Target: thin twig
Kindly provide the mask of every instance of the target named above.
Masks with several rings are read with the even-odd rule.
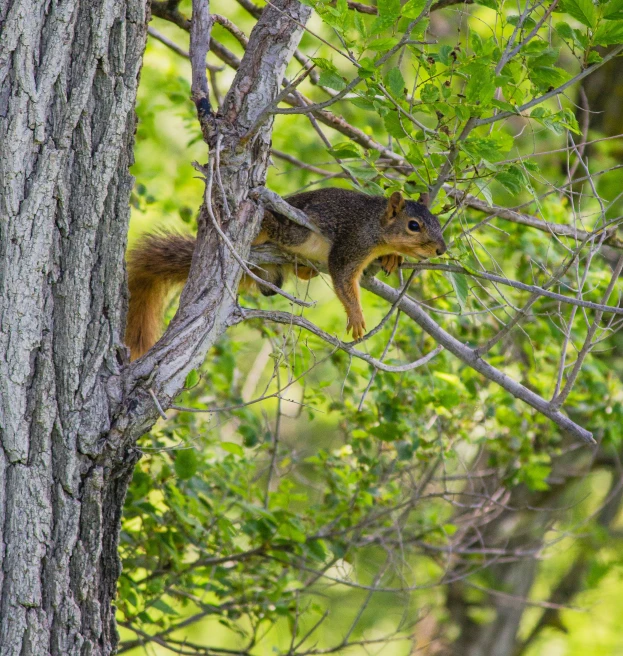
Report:
[[[148,391],[150,395],[153,400],[158,412],[162,419],[167,420],[168,418],[156,396],[152,388],[149,388]]]

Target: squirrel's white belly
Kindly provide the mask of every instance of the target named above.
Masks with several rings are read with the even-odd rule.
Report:
[[[284,249],[291,253],[302,256],[307,259],[325,264],[327,264],[331,243],[322,236],[316,233],[312,233],[310,237],[302,244],[297,246],[285,246]]]

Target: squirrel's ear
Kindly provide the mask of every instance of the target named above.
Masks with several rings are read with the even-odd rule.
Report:
[[[389,200],[389,204],[393,211],[393,213],[397,213],[403,209],[405,205],[405,200],[400,192],[396,191],[391,196]]]
[[[397,192],[393,192],[388,201],[386,212],[384,216],[384,223],[391,221],[405,206],[405,200],[400,192],[396,191]]]
[[[420,194],[419,201],[422,204],[427,207],[429,207],[430,201],[430,197],[428,192],[424,192]]]

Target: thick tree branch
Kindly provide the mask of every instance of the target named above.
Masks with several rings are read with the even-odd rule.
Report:
[[[192,70],[191,97],[196,106],[199,121],[205,141],[208,142],[213,129],[212,114],[209,97],[209,90],[206,72],[207,53],[210,47],[210,35],[212,24],[210,15],[209,0],[193,0],[193,12],[190,33],[190,46],[189,53]]]
[[[257,233],[263,212],[262,207],[248,196],[250,189],[263,186],[269,162],[272,121],[268,121],[250,143],[241,140],[268,100],[277,96],[287,66],[311,11],[296,0],[275,0],[263,13],[250,35],[248,46],[231,87],[223,103],[222,114],[211,119],[216,127],[203,135],[210,146],[210,160],[214,165],[212,193],[200,211],[198,237],[188,281],[182,293],[178,311],[161,340],[146,355],[132,363],[124,372],[125,407],[118,420],[117,432],[112,434],[113,443],[117,435],[126,442],[137,438],[149,429],[159,414],[149,390],[153,391],[162,408],[166,409],[182,388],[187,374],[204,360],[207,349],[227,330],[229,317],[237,308],[236,292],[242,271],[240,262],[248,258],[251,242]],[[208,43],[206,33],[208,20],[206,0],[195,0],[194,14],[199,24],[190,29],[194,33],[191,60],[193,68],[193,92],[195,99],[207,101],[207,83],[205,79],[205,55]],[[219,227],[218,231],[213,228],[212,215]]]
[[[294,222],[302,226],[307,228],[314,233],[321,234],[320,229],[310,221],[305,213],[289,204],[277,194],[264,187],[258,187],[250,193],[251,197],[258,199],[267,207],[285,216]]]

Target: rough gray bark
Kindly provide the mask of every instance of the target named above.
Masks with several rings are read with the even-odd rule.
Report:
[[[102,445],[111,422],[111,407],[105,389],[108,376],[116,370],[124,310],[124,260],[132,179],[129,172],[135,124],[134,105],[146,29],[146,0],[112,0],[49,2],[2,0],[0,4],[0,560],[0,653],[4,655],[110,654],[116,643],[113,600],[119,568],[117,550],[120,510],[135,457],[102,459]]]
[[[134,106],[147,20],[145,0],[46,0],[0,0],[0,653],[4,656],[113,654],[117,641],[112,602],[120,569],[116,548],[123,500],[138,454],[133,444],[158,417],[151,393],[158,395],[164,407],[179,392],[187,375],[227,327],[241,268],[209,224],[204,206],[195,263],[176,318],[155,351],[129,367],[121,341],[125,303],[124,259],[132,179],[128,172],[135,124]],[[274,98],[310,10],[294,0],[277,0],[256,27],[219,124],[220,138],[209,145],[220,154],[220,174],[214,181],[216,210],[222,229],[244,258],[261,217],[258,205],[246,198],[250,188],[264,184],[272,126],[269,121],[250,139],[242,139],[265,105]]]

